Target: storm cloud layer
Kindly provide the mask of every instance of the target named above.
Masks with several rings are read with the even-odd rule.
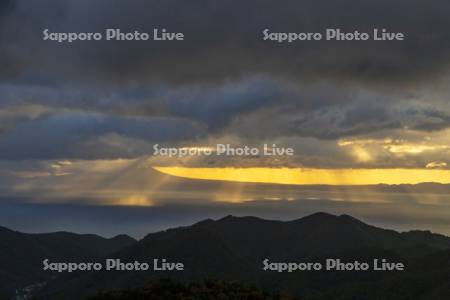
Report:
[[[1,75],[5,79],[31,77],[41,75],[49,80],[70,79],[90,79],[118,81],[152,80],[175,82],[199,82],[237,78],[251,74],[264,74],[298,80],[315,78],[348,79],[389,83],[394,81],[425,80],[447,70],[450,44],[450,21],[447,16],[450,9],[449,1],[437,0],[430,6],[419,0],[407,1],[356,1],[348,0],[337,3],[323,0],[317,1],[286,1],[279,3],[272,1],[209,1],[205,0],[185,1],[170,0],[162,4],[158,1],[82,1],[40,1],[36,3],[25,1],[7,1],[2,4],[1,65],[5,67]],[[42,40],[42,31],[46,28],[54,32],[98,32],[108,28],[118,28],[125,32],[137,30],[151,32],[154,27],[185,32],[185,41],[179,43],[104,41],[89,43],[80,42],[64,46]],[[327,28],[339,28],[346,32],[369,32],[376,28],[385,28],[390,31],[405,33],[406,39],[402,42],[326,42],[299,43],[287,46],[262,40],[262,32],[266,27],[275,32],[322,32]]]
[[[45,1],[36,2],[22,1],[1,1],[0,8],[0,160],[55,159],[106,159],[139,157],[151,154],[151,146],[155,143],[204,145],[213,142],[230,141],[237,144],[269,142],[278,142],[297,147],[299,155],[291,161],[281,161],[287,165],[338,166],[334,158],[339,157],[339,166],[424,167],[429,164],[443,166],[449,150],[450,107],[448,74],[450,57],[450,2],[442,0],[433,1],[433,6],[418,0],[404,1],[286,1],[170,1]],[[274,32],[323,32],[328,28],[338,28],[345,32],[370,32],[375,28],[404,33],[405,41],[308,41],[289,44],[263,40],[262,31],[267,28]],[[42,40],[44,28],[54,32],[103,32],[107,28],[117,28],[124,32],[151,32],[155,27],[184,33],[185,41],[77,41],[69,44]],[[229,164],[244,164],[234,161]]]

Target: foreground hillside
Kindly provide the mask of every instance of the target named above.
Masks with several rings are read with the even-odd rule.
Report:
[[[42,261],[47,258],[54,261],[81,261],[95,257],[101,257],[117,251],[136,242],[135,240],[128,236],[123,235],[108,239],[95,235],[83,235],[65,232],[61,232],[42,234],[28,234],[10,230],[0,226],[0,297],[14,294],[17,289],[19,290],[28,286],[41,285],[52,279],[55,274],[42,271]]]
[[[392,299],[419,299],[423,295],[441,295],[445,290],[450,268],[448,257],[450,246],[450,238],[424,231],[415,231],[404,233],[383,229],[368,225],[348,215],[336,216],[323,213],[319,213],[296,220],[287,222],[265,220],[253,217],[237,217],[229,216],[216,221],[206,220],[191,226],[167,230],[149,235],[137,243],[118,252],[111,256],[125,262],[130,261],[149,262],[156,258],[164,258],[168,261],[181,262],[185,265],[184,271],[161,272],[149,271],[104,271],[78,274],[57,281],[45,291],[46,295],[59,299],[78,299],[95,294],[100,290],[122,290],[139,288],[154,280],[167,277],[183,282],[200,282],[204,280],[216,279],[248,283],[268,291],[283,291],[304,299],[352,299],[356,295],[370,299],[390,299],[384,291],[384,286],[401,287],[400,294],[392,293]],[[357,271],[341,272],[327,271],[283,273],[263,271],[263,262],[266,258],[278,262],[323,262],[328,258],[341,258],[344,262],[363,261],[371,261],[384,258],[389,261],[400,262],[406,266],[406,271]],[[370,298],[381,291],[384,298]],[[338,298],[335,293],[343,296]]]
[[[168,280],[162,280],[153,282],[141,288],[130,290],[111,292],[100,292],[99,294],[89,298],[88,300],[131,300],[140,299],[163,300],[252,300],[289,300],[294,298],[286,295],[275,293],[268,293],[256,288],[234,282],[215,281],[213,280],[185,284]]]

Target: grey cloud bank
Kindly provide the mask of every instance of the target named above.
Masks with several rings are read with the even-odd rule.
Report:
[[[324,147],[337,157],[342,150],[336,145],[332,150],[329,141],[357,137],[366,139],[392,137],[400,131],[410,130],[422,133],[423,143],[428,135],[447,130],[450,126],[449,87],[450,21],[445,12],[450,10],[449,1],[437,0],[430,6],[418,0],[383,1],[286,1],[281,4],[266,0],[253,2],[195,0],[189,1],[170,0],[162,4],[158,1],[35,1],[2,1],[0,12],[0,159],[90,159],[136,157],[149,154],[150,145],[160,142],[163,134],[175,146],[181,144],[225,140],[230,137],[238,143],[271,142],[288,139],[302,150],[311,146],[301,142],[312,137],[319,148]],[[404,32],[406,39],[393,41],[309,41],[287,45],[265,41],[261,37],[265,27],[275,32],[326,32],[326,28],[338,28],[343,32],[371,32],[376,28],[394,33]],[[109,28],[116,28],[123,32],[152,32],[156,27],[172,32],[183,32],[186,39],[174,42],[121,40],[62,43],[42,39],[42,31],[47,29],[51,32],[104,32]],[[420,158],[413,166],[422,167],[430,162]],[[405,166],[392,158],[390,166]],[[303,161],[317,161],[321,158],[308,156]],[[346,161],[346,166],[352,166],[353,161]],[[44,145],[37,146],[39,138]],[[384,157],[390,153],[377,153]]]
[[[390,1],[344,1],[336,4],[325,1],[287,1],[282,4],[271,1],[259,1],[256,8],[252,2],[226,1],[166,1],[163,6],[157,1],[94,1],[89,3],[66,0],[62,1],[41,1],[34,3],[23,1],[6,1],[2,6],[2,28],[9,28],[2,31],[1,63],[4,67],[3,78],[21,78],[28,72],[37,72],[43,67],[54,74],[54,81],[68,76],[82,80],[92,78],[102,81],[162,80],[172,82],[189,82],[219,80],[263,73],[296,80],[321,77],[385,83],[427,79],[446,70],[449,50],[449,22],[444,13],[449,10],[449,2],[440,0],[426,6],[420,1],[398,1],[394,4]],[[407,40],[397,43],[384,42],[303,44],[297,47],[278,47],[260,40],[259,33],[268,26],[279,31],[287,30],[313,32],[329,28],[340,28],[344,31],[366,31],[375,27],[404,32],[408,36]],[[174,31],[182,29],[190,38],[182,43],[170,44],[119,42],[112,45],[108,43],[81,43],[69,46],[62,46],[46,43],[41,38],[41,31],[46,28],[59,32],[76,31],[100,32],[112,24],[126,32],[130,30],[151,30],[155,27],[163,27]]]

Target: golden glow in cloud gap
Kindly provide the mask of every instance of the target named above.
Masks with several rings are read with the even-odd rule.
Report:
[[[337,185],[361,185],[384,184],[416,184],[426,182],[432,182],[446,184],[450,184],[450,170],[405,169],[324,169],[302,168],[213,168],[198,168],[176,167],[153,167],[158,171],[170,175],[184,178],[208,180],[216,180],[238,182],[260,183],[309,185],[314,184]]]

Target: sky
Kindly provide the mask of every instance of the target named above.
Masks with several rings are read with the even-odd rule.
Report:
[[[98,213],[99,208],[149,210],[153,207],[164,207],[166,217],[172,204],[176,206],[171,217],[164,218],[153,211],[150,218],[165,219],[164,225],[140,223],[131,229],[130,220],[115,228],[118,233],[128,230],[136,235],[149,231],[231,211],[236,214],[252,214],[288,218],[287,214],[274,215],[254,204],[254,210],[239,208],[244,200],[259,201],[297,200],[314,197],[290,190],[286,185],[317,184],[340,185],[450,183],[450,36],[449,1],[437,0],[430,6],[418,0],[381,1],[285,1],[281,4],[274,1],[262,0],[257,2],[196,0],[140,1],[18,1],[6,0],[0,2],[0,205],[5,213],[4,224],[27,230],[40,230],[34,225],[16,218],[32,218],[34,211],[52,217],[54,205],[67,213],[75,206]],[[365,194],[351,201],[340,194],[318,196],[327,201],[337,198],[348,204],[349,211],[380,224],[399,228],[418,227],[448,232],[449,218],[437,213],[449,209],[444,195],[429,196],[425,202],[433,213],[424,221],[416,207],[417,195],[409,195],[401,200],[401,209],[387,222],[368,205]],[[261,39],[266,28],[274,32],[322,32],[327,28],[339,28],[343,31],[371,32],[375,27],[405,33],[405,41],[317,41],[282,44]],[[83,41],[60,43],[42,40],[44,28],[54,32],[102,32],[107,28],[118,28],[124,32],[132,31],[151,32],[155,27],[184,33],[185,41]],[[266,143],[295,149],[293,156],[232,156],[160,157],[153,154],[154,144],[166,147],[208,148],[220,144],[259,147]],[[86,231],[90,228],[81,217],[78,224],[62,222],[40,223],[42,230],[62,229]],[[265,186],[260,193],[241,192],[249,181],[279,185],[276,194]],[[320,209],[340,212],[331,201],[325,207],[317,202],[317,207],[299,211],[297,216]],[[384,194],[370,199],[376,204],[390,202],[397,207],[399,200]],[[364,202],[365,211],[352,209],[354,201]],[[176,213],[180,204],[186,212],[184,217]],[[223,210],[209,207],[223,203]],[[104,217],[104,223],[109,225],[112,217]],[[28,215],[20,216],[21,206]]]

